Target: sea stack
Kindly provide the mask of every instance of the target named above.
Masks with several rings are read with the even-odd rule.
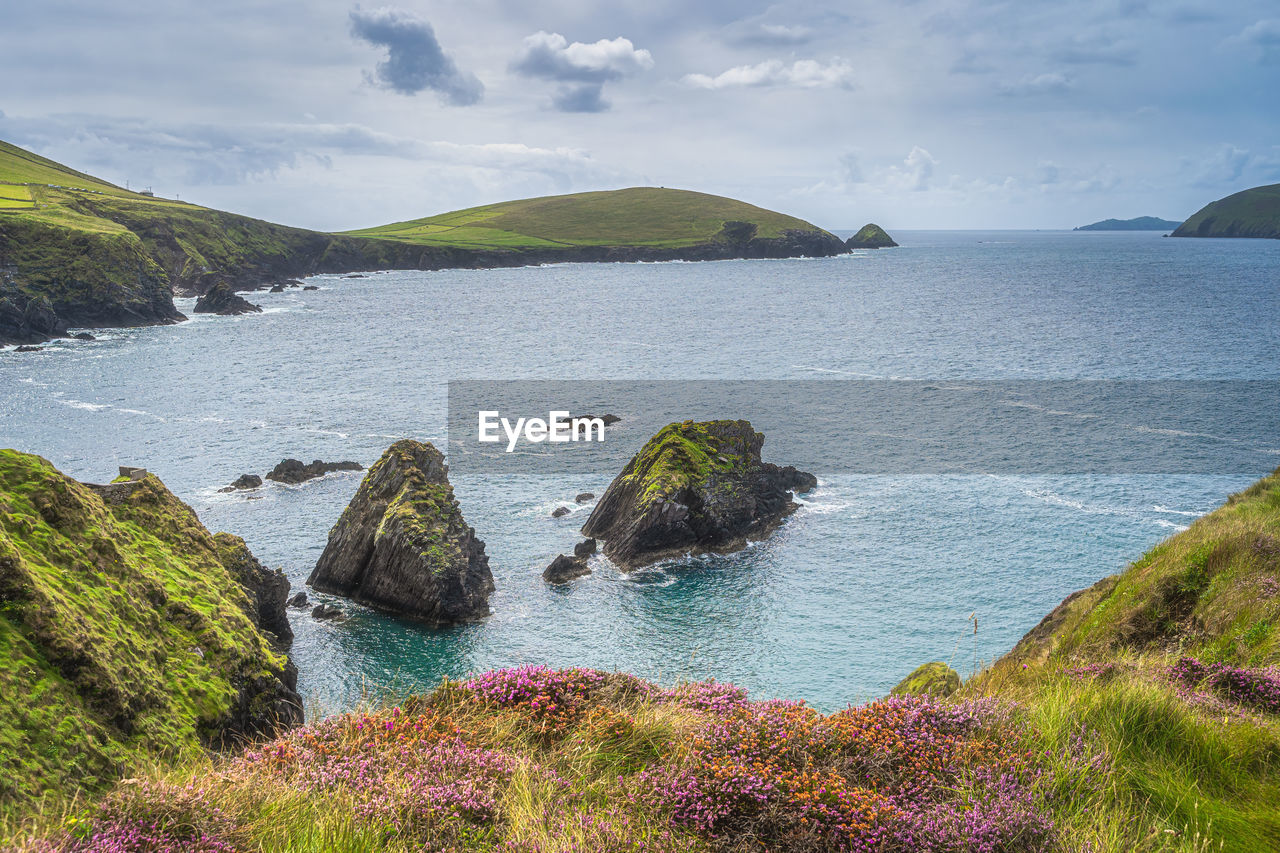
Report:
[[[761,461],[761,448],[765,437],[744,420],[672,423],[654,435],[608,487],[582,529],[584,535],[604,540],[603,553],[625,570],[684,553],[725,552],[739,549],[750,539],[762,537],[797,507],[791,493],[808,491],[818,484],[814,475]]]
[[[449,483],[443,455],[430,444],[404,439],[393,444],[369,471],[346,510],[331,531],[328,542],[307,583],[318,591],[343,595],[361,603],[437,625],[444,625],[481,618],[489,613],[487,602],[494,586],[483,544],[464,520]]]
[[[872,249],[894,247],[899,246],[881,227],[873,223],[867,223],[855,235],[847,240],[845,244],[847,249]]]

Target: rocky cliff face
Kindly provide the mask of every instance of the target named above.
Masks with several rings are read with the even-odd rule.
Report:
[[[296,674],[283,652],[289,634],[275,605],[271,578],[236,537],[214,538],[193,513],[152,475],[99,487],[77,483],[37,456],[0,450],[0,744],[0,808],[48,794],[95,788],[136,765],[158,757],[228,746],[260,734],[271,734],[302,721],[301,701],[294,690]],[[238,579],[223,562],[234,554],[236,563],[251,567]],[[259,626],[279,633],[269,637]]]
[[[488,597],[495,588],[482,543],[465,521],[453,495],[442,454],[428,443],[404,440],[394,443],[368,472],[351,502],[329,534],[328,543],[307,583],[317,590],[344,595],[362,603],[439,625],[472,620],[488,615]]]
[[[689,422],[668,425],[651,438],[606,490],[581,531],[587,536],[605,540],[604,554],[624,568],[632,568],[687,552],[728,551],[742,546],[748,539],[762,536],[797,507],[791,492],[805,492],[817,485],[811,474],[761,461],[761,448],[765,438],[746,421],[721,420],[701,423]]]

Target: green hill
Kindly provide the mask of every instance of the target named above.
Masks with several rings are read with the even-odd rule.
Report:
[[[102,486],[85,485],[60,474],[46,459],[0,449],[0,770],[0,817],[50,795],[55,801],[78,792],[98,789],[123,773],[158,759],[199,756],[202,746],[223,746],[301,719],[301,702],[293,691],[294,676],[283,650],[292,636],[267,636],[260,606],[265,588],[278,583],[273,626],[283,634],[285,580],[263,570],[238,537],[210,535],[192,511],[151,475]]]
[[[573,261],[694,260],[834,255],[847,251],[836,237],[804,221],[730,199],[686,191],[643,188],[532,199],[465,210],[341,235],[307,231],[127,190],[0,141],[0,344],[37,342],[64,334],[71,327],[116,327],[175,322],[184,319],[174,306],[172,295],[200,295],[224,281],[234,289],[254,289],[304,275],[384,269],[482,268]]]
[[[1148,216],[1143,216],[1125,220],[1107,219],[1087,225],[1074,228],[1075,231],[1155,231],[1176,229],[1181,223]]]
[[[1173,232],[1173,237],[1209,237],[1264,238],[1280,239],[1280,183],[1245,190],[1231,195],[1207,205],[1191,217]]]
[[[792,233],[833,236],[803,220],[727,198],[692,191],[649,187],[525,199],[472,208],[348,233],[354,236],[401,240],[428,245],[468,246],[477,248],[626,247],[684,248],[717,241],[737,242],[754,238],[781,239]]]

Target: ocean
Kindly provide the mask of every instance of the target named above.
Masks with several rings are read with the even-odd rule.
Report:
[[[283,458],[374,461],[393,440],[409,436],[445,447],[447,383],[455,379],[768,379],[773,380],[1280,379],[1280,241],[1163,239],[1158,233],[894,232],[902,247],[826,259],[586,265],[313,277],[317,291],[252,294],[265,313],[233,318],[198,316],[176,326],[97,331],[98,341],[57,341],[38,353],[0,352],[0,445],[40,454],[77,479],[106,482],[121,464],[147,467],[195,509],[209,528],[241,534],[258,557],[301,587],[362,475],[341,472],[295,487],[270,484],[253,493],[218,493],[241,473],[264,474]],[[822,484],[770,538],[735,554],[672,561],[627,575],[598,560],[593,574],[560,589],[544,585],[539,573],[556,554],[570,550],[590,509],[571,500],[580,491],[603,492],[617,470],[511,477],[471,470],[453,480],[464,515],[486,544],[496,584],[491,618],[438,631],[337,600],[353,617],[335,625],[292,610],[300,688],[312,714],[348,709],[369,692],[428,689],[443,677],[526,663],[618,669],[665,683],[709,678],[736,683],[758,697],[802,698],[824,711],[881,696],[920,662],[946,660],[964,675],[1005,652],[1067,594],[1112,573],[1279,463],[1246,472],[1085,475],[815,471]],[[617,436],[637,449],[648,436],[622,421]],[[575,512],[552,520],[550,510],[567,502]]]

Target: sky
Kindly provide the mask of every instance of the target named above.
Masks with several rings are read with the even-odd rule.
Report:
[[[912,0],[838,3],[689,0],[407,0],[386,6],[338,0],[42,0],[7,4],[0,36],[0,138],[122,185],[288,224],[326,230],[364,227],[514,198],[641,185],[677,187],[731,196],[841,230],[874,221],[887,228],[1067,228],[1109,217],[1157,216],[1181,221],[1212,200],[1250,186],[1280,182],[1280,4],[1273,0]]]

